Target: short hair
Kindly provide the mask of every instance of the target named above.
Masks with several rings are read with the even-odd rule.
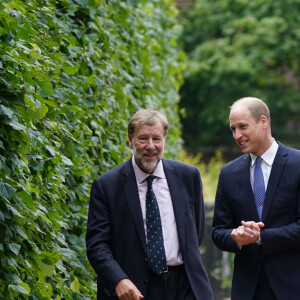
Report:
[[[131,119],[128,124],[128,135],[132,138],[133,138],[135,130],[135,126],[138,124],[145,124],[151,126],[156,125],[160,121],[162,125],[164,130],[164,136],[166,136],[168,132],[169,124],[167,119],[165,115],[164,115],[155,108],[151,107],[148,108],[144,109],[143,109],[136,112]]]
[[[254,120],[258,123],[262,115],[264,115],[267,119],[269,123],[270,124],[271,124],[271,120],[270,113],[269,109],[265,102],[258,98],[252,97],[245,97],[235,101],[230,108],[231,110],[235,105],[245,103],[250,113]]]

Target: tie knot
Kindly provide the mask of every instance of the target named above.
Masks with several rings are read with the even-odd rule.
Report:
[[[257,157],[255,164],[257,166],[259,166],[261,164],[262,158],[261,157]]]
[[[147,178],[148,186],[152,186],[152,183],[155,178],[155,176],[153,175],[149,175]]]

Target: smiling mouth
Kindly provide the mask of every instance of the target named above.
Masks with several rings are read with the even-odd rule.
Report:
[[[151,155],[148,154],[143,155],[148,158],[152,158],[157,156],[157,154],[149,154]]]
[[[248,140],[246,141],[242,141],[237,143],[240,148],[245,148],[247,145],[248,144]]]
[[[146,152],[142,154],[145,156],[150,157],[156,156],[158,153],[159,152],[155,152],[149,153]]]

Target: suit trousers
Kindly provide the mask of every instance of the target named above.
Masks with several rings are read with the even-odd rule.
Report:
[[[150,273],[145,300],[196,300],[196,299],[192,290],[183,264],[182,266],[173,267],[169,268],[168,272],[158,275],[150,269],[149,271]]]

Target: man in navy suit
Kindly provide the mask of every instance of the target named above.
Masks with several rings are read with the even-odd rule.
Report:
[[[213,225],[213,239],[216,246],[222,250],[235,253],[233,278],[232,283],[232,300],[276,300],[296,300],[300,299],[300,151],[286,147],[273,139],[271,133],[269,109],[263,101],[257,98],[247,97],[236,101],[231,107],[229,118],[233,138],[244,154],[223,167],[220,173],[216,197]]]
[[[138,111],[132,118],[128,126],[128,132],[129,144],[134,154],[131,159],[95,179],[92,186],[88,219],[86,241],[88,258],[98,277],[98,299],[105,300],[116,298],[123,299],[172,300],[209,300],[213,299],[211,288],[205,271],[202,266],[199,249],[205,231],[205,221],[201,179],[197,168],[178,162],[162,158],[168,127],[168,122],[165,116],[158,111],[150,108]],[[149,261],[149,236],[147,236],[146,203],[149,190],[147,183],[149,175],[154,178],[151,191],[157,198],[160,229],[163,241],[161,248],[165,261],[161,259],[162,270],[158,271],[153,268]]]

